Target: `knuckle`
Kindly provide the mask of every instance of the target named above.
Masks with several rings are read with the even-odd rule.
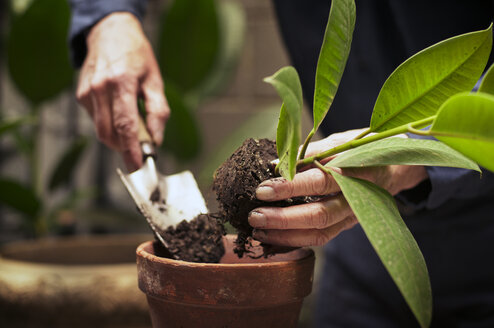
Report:
[[[123,81],[127,81],[130,79],[130,75],[128,71],[125,67],[117,66],[116,67],[112,67],[111,72],[109,73],[107,78],[109,83],[113,86],[115,86],[123,82]]]
[[[77,89],[76,94],[76,98],[79,103],[84,104],[88,98],[89,96],[89,89],[87,88],[81,87]]]
[[[289,225],[289,220],[285,215],[281,214],[278,218],[278,224],[277,224],[279,229],[284,230],[288,229]]]
[[[344,225],[343,230],[348,230],[354,227],[358,222],[358,221],[355,216],[351,216],[346,220]]]
[[[114,121],[114,126],[116,133],[120,136],[131,136],[137,133],[137,127],[135,123],[129,116],[125,115],[121,115],[121,116],[116,117]]]
[[[332,186],[331,181],[326,173],[323,172],[319,169],[315,169],[311,171],[309,179],[311,193],[312,192],[315,194],[321,194],[321,195],[325,194],[330,190]]]
[[[157,108],[159,108],[159,110],[153,111],[152,114],[153,119],[160,121],[166,121],[169,117],[170,113],[166,106],[164,106],[164,103],[160,103],[163,104]]]
[[[312,243],[310,243],[314,246],[324,246],[329,240],[329,238],[327,234],[326,234],[324,230],[316,230],[314,235],[312,239]]]
[[[106,79],[105,79],[101,77],[96,77],[92,79],[90,83],[90,91],[97,93],[104,91],[106,88]]]
[[[294,183],[289,182],[291,181],[287,181],[284,183],[280,185],[285,188],[286,195],[287,197],[291,197],[296,194],[294,193],[296,192]]]
[[[329,225],[331,220],[330,215],[326,207],[321,203],[316,203],[312,211],[310,212],[309,221],[310,226],[316,229],[321,229],[325,228]]]
[[[325,194],[331,191],[333,187],[332,179],[330,179],[329,175],[321,171],[320,170],[321,175],[320,173],[321,194]]]

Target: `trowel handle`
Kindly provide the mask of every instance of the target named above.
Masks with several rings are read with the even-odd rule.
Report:
[[[142,117],[139,114],[139,120],[138,125],[139,123],[138,130],[138,140],[142,143],[146,142],[151,143],[152,145],[153,141],[148,131],[144,121]]]
[[[141,145],[141,147],[143,154],[143,158],[150,156],[156,157],[156,153],[154,143],[141,116],[139,114],[138,127],[138,139]]]

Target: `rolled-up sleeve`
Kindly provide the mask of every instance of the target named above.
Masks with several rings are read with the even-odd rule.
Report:
[[[71,58],[72,62],[75,67],[81,67],[87,53],[86,36],[91,27],[107,15],[114,12],[129,12],[135,15],[141,21],[145,13],[147,0],[69,0],[72,14],[69,35],[69,43],[71,54]]]
[[[401,192],[395,197],[409,208],[416,210],[425,209],[435,209],[453,199],[472,199],[494,191],[494,173],[482,168],[482,174],[476,171],[464,169],[447,167],[425,166],[430,179],[424,184],[422,184],[415,188]],[[433,137],[413,135],[409,137],[420,139],[433,139]],[[423,187],[427,184],[427,188]]]

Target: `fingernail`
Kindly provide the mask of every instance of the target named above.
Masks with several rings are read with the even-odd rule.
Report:
[[[253,227],[260,228],[265,227],[266,225],[266,218],[264,214],[260,212],[255,211],[251,211],[249,214],[248,219],[249,224]]]
[[[265,240],[267,236],[266,232],[262,230],[254,229],[252,233],[253,238],[260,241],[265,241]]]
[[[261,200],[265,200],[267,201],[272,199],[275,197],[275,193],[274,189],[270,186],[264,186],[261,184],[256,190],[256,198],[257,198]]]

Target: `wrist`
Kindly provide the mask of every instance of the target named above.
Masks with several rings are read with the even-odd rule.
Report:
[[[429,178],[427,171],[424,166],[416,165],[393,165],[391,167],[394,172],[391,176],[395,177],[391,180],[395,181],[395,185],[390,188],[390,192],[394,195],[402,191],[414,188],[421,183]]]
[[[122,29],[131,29],[135,31],[142,33],[142,27],[140,22],[138,18],[133,14],[129,12],[114,12],[109,14],[103,18],[90,29],[88,33],[86,39],[89,50],[90,45],[95,43],[98,38],[99,40],[104,33],[111,33],[112,30],[120,31],[121,34]]]

